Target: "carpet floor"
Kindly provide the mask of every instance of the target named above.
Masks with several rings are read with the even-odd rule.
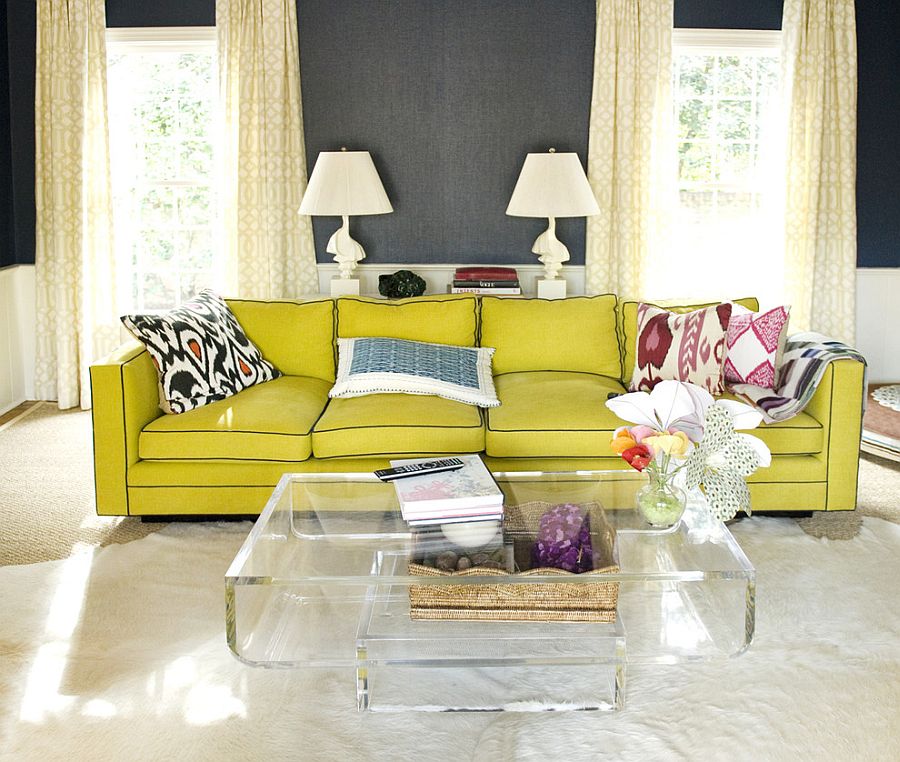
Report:
[[[628,669],[626,707],[618,713],[470,714],[357,714],[353,672],[268,670],[245,666],[231,655],[224,640],[223,573],[245,537],[249,523],[173,524],[136,542],[87,550],[60,561],[0,568],[0,758],[3,762],[207,760],[530,760],[786,760],[897,760],[900,756],[900,612],[895,583],[900,576],[900,526],[867,516],[857,537],[841,542],[812,538],[789,520],[755,517],[735,523],[733,530],[758,571],[756,640],[743,656],[725,661]],[[484,679],[469,671],[466,681]]]

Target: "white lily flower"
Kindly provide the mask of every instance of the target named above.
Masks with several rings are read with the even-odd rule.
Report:
[[[662,381],[655,386],[651,392],[634,392],[618,396],[606,402],[607,407],[621,419],[639,425],[646,425],[658,431],[665,431],[673,427],[684,432],[694,442],[699,441],[702,434],[706,411],[714,401],[712,396],[706,390],[694,385],[676,381]]]

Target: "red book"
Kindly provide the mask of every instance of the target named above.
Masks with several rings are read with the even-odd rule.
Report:
[[[515,268],[495,266],[471,266],[457,268],[454,275],[454,280],[517,280],[517,274]]]

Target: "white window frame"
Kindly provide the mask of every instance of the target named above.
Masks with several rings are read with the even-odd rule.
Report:
[[[214,26],[192,27],[155,27],[109,28],[106,31],[107,56],[131,53],[199,53],[212,54],[214,61],[216,56],[217,32]],[[220,222],[221,211],[219,207],[211,227],[214,238],[222,233]],[[132,284],[119,283],[125,303],[131,303]],[[171,180],[165,184],[172,187],[197,185],[197,183],[183,180]],[[210,180],[210,188],[215,189],[220,187],[216,167]],[[214,114],[213,121],[214,126],[222,121]],[[220,241],[214,244],[214,250],[221,251]],[[176,295],[176,302],[180,303],[180,295]],[[128,272],[132,273],[129,263]]]
[[[126,47],[129,52],[139,48],[148,52],[180,52],[192,48],[207,51],[211,43],[215,45],[217,38],[215,27],[141,27],[139,28],[107,28],[106,33],[107,53],[116,52],[115,47]]]

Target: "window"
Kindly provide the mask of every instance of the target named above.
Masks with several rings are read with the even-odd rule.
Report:
[[[219,257],[215,171],[216,149],[217,68],[214,28],[163,28],[159,29],[112,29],[107,32],[109,122],[116,251],[120,284],[133,310],[144,311],[164,310],[176,306],[204,287],[222,289],[225,268]]]
[[[675,30],[673,45],[673,72],[674,138],[677,160],[672,163],[676,188],[670,240],[675,249],[667,251],[662,266],[653,268],[651,293],[717,298],[726,293],[730,296],[756,295],[767,304],[781,300],[782,264],[782,203],[784,126],[781,119],[780,32],[758,32],[711,30]]]

